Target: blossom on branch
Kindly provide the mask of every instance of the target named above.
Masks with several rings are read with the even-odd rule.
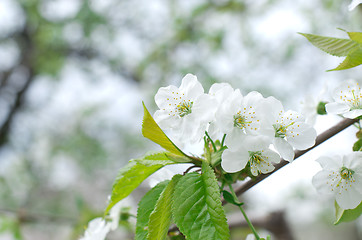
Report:
[[[288,111],[284,112],[284,109],[280,101],[270,96],[267,100],[269,104],[269,113],[268,117],[270,124],[274,129],[274,135],[273,144],[277,151],[278,151],[282,158],[288,161],[292,161],[294,158],[294,152],[293,147],[299,150],[304,150],[314,145],[316,137],[316,132],[314,128],[305,122],[304,117],[300,114],[294,111]]]
[[[326,109],[328,113],[337,114],[342,114],[344,117],[353,119],[362,115],[362,92],[360,87],[356,80],[349,80],[345,81],[336,88],[333,93],[333,99],[336,101],[331,103],[326,104]]]
[[[204,90],[197,77],[191,74],[187,74],[182,80],[181,86],[178,88],[172,85],[165,87],[161,87],[155,95],[155,101],[160,110],[155,111],[154,118],[162,129],[171,129],[175,137],[184,141],[189,140],[192,144],[198,141],[203,137],[204,133],[207,128],[209,123],[213,120],[215,109],[215,100],[209,95],[204,93]]]
[[[250,166],[250,170],[253,175],[256,176],[260,173],[268,173],[275,169],[274,168],[273,163],[276,163],[280,161],[279,155],[275,152],[269,149],[270,141],[267,137],[263,136],[246,136],[243,140],[242,144],[240,144],[231,149],[227,149],[223,152],[221,166],[225,171],[230,173],[237,172],[243,169],[249,162]],[[226,139],[226,146],[230,140]]]
[[[322,157],[316,160],[324,168],[314,176],[312,182],[317,191],[323,194],[333,194],[339,206],[344,209],[352,209],[358,206],[362,200],[362,152],[354,152],[346,156]]]
[[[263,106],[265,99],[261,94],[255,91],[250,92],[244,97],[241,95],[239,88],[229,95],[219,107],[215,116],[215,123],[222,133],[227,134],[228,144],[228,148],[242,144],[242,139],[248,135],[267,135],[271,136],[272,132],[272,128],[266,129],[267,124],[263,124],[265,119],[265,112]],[[235,141],[229,140],[234,139]]]

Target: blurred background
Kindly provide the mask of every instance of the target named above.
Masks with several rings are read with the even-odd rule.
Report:
[[[89,220],[102,215],[117,171],[129,161],[159,147],[141,136],[142,100],[152,113],[157,109],[153,97],[158,88],[172,84],[178,86],[186,73],[194,73],[207,91],[214,82],[227,82],[245,94],[252,90],[260,91],[265,97],[273,95],[282,101],[286,109],[300,110],[302,102],[318,95],[327,82],[331,87],[348,78],[359,79],[362,75],[362,67],[340,72],[325,72],[339,65],[342,59],[327,55],[311,45],[299,32],[346,38],[347,34],[337,28],[353,31],[361,31],[362,5],[348,12],[349,0],[243,0],[151,0],[0,0],[0,240],[52,239],[56,240],[77,239],[83,234]],[[282,170],[245,194],[246,207],[251,219],[262,232],[269,233],[277,239],[361,239],[362,220],[333,227],[334,209],[332,200],[316,194],[310,180],[319,167],[313,160],[321,153],[342,153],[351,151],[355,129],[341,133],[340,140],[331,140],[316,153],[311,153]],[[138,201],[154,180],[164,177],[161,172],[142,185],[128,200],[131,212],[135,213]],[[110,234],[107,239],[132,239],[132,219]],[[241,228],[242,218],[238,215],[229,217],[233,224],[233,239],[244,239],[249,230]],[[324,117],[315,124],[319,132],[338,122],[338,118]],[[235,208],[227,207],[228,214],[233,215]],[[177,169],[162,172],[168,176]]]

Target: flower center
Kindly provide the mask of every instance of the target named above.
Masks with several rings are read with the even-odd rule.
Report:
[[[176,107],[176,109],[180,117],[183,117],[191,113],[192,112],[192,108],[193,102],[192,103],[189,99],[188,101],[184,100],[184,101],[179,103]]]
[[[291,124],[284,126],[286,125],[278,124],[273,124],[273,125],[275,132],[275,137],[279,137],[282,138],[286,137],[286,132],[288,127],[294,124],[294,122],[289,123]]]
[[[249,159],[252,165],[253,164],[259,164],[263,161],[265,161],[264,158],[264,157],[261,152],[262,151],[253,152],[249,151]]]
[[[351,105],[351,109],[353,110],[354,109],[358,109],[362,108],[361,98],[361,94],[355,94],[355,90],[350,91],[352,92],[353,99],[347,100]]]
[[[251,121],[247,121],[245,117],[242,115],[241,114],[240,110],[238,113],[233,116],[234,120],[234,127],[241,128],[239,129],[243,129],[245,128],[247,124],[251,123]]]
[[[353,178],[354,171],[345,167],[342,167],[340,171],[341,178],[347,180],[349,180]]]

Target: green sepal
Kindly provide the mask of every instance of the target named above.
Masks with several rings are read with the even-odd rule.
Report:
[[[220,164],[222,159],[221,157],[224,150],[228,148],[225,146],[221,147],[218,151],[212,153],[211,156],[211,166],[216,166]]]
[[[316,108],[317,114],[322,115],[326,115],[327,113],[325,106],[327,103],[328,102],[319,102],[317,106],[317,110]]]
[[[202,162],[202,174],[196,173],[197,172],[188,173],[181,178],[177,184],[173,196],[172,214],[175,222],[179,229],[186,237],[186,239],[195,240],[202,240],[206,239],[211,240],[229,240],[230,236],[225,214],[221,203],[220,192],[218,184],[213,170],[206,162]]]
[[[353,147],[353,151],[362,151],[362,139],[358,139],[354,144]]]
[[[136,227],[135,240],[147,240],[149,219],[151,214],[155,208],[157,202],[160,196],[163,191],[167,186],[170,181],[166,179],[166,181],[161,182],[158,184],[143,196],[138,205],[137,214],[137,220]]]
[[[172,202],[172,198],[174,191],[175,187],[182,175],[175,175],[162,192],[158,199],[154,209],[150,215],[149,220],[148,227],[148,231],[147,240],[153,240],[155,239],[160,240],[165,240],[171,223],[172,215],[171,210]]]
[[[336,220],[334,223],[336,225],[342,222],[349,222],[354,220],[358,218],[362,213],[362,201],[356,208],[352,209],[343,209],[339,206],[337,202],[335,202],[335,206]]]
[[[161,152],[144,156],[143,158],[130,160],[128,164],[119,171],[118,175],[115,180],[112,189],[111,198],[109,203],[105,211],[105,216],[113,206],[118,202],[126,197],[136,188],[149,176],[164,166],[172,164],[176,164],[176,162],[170,160],[167,156],[167,152]]]
[[[158,125],[153,118],[147,109],[144,103],[143,102],[144,114],[142,126],[142,132],[143,136],[149,139],[162,147],[168,151],[174,154],[182,156],[186,156],[166,135]]]
[[[224,198],[227,202],[237,206],[241,206],[245,203],[240,202],[235,200],[233,196],[230,192],[223,190],[222,193]]]

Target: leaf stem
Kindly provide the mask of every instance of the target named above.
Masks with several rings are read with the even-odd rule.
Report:
[[[249,219],[246,214],[242,207],[243,206],[238,206],[246,221],[249,227],[253,233],[256,239],[256,240],[260,240],[260,238],[254,227]],[[238,202],[239,201],[236,195],[231,183],[228,183],[229,188],[233,197],[236,202]]]
[[[213,141],[209,135],[207,131],[205,131],[205,134],[211,143],[213,147],[215,153],[217,150],[217,149],[214,142]]]

